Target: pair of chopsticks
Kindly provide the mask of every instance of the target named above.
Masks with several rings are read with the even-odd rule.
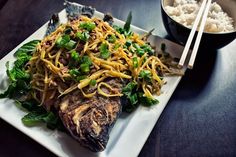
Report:
[[[201,19],[201,22],[197,36],[195,42],[191,55],[188,65],[188,68],[191,69],[193,68],[194,63],[197,53],[201,39],[205,25],[212,0],[203,0],[203,1],[198,13],[193,25],[192,29],[189,36],[184,49],[181,57],[179,63],[178,62],[179,67],[183,67],[185,61],[191,44],[194,36],[199,24],[199,23]]]

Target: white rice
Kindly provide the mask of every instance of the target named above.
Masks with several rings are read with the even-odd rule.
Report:
[[[184,25],[190,29],[193,25],[194,21],[196,17],[201,5],[201,1],[197,2],[196,0],[174,0],[174,2],[173,6],[166,6],[165,9],[168,15],[174,19],[176,21]],[[204,31],[207,32],[230,32],[235,31],[234,25],[233,24],[234,22],[232,18],[228,16],[228,14],[223,11],[220,5],[215,2],[214,1],[211,5],[205,27]]]

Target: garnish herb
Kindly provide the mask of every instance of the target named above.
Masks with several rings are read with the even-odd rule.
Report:
[[[79,61],[79,57],[80,59],[78,52],[77,52],[74,50],[72,50],[71,53],[71,58],[75,61]]]
[[[80,40],[85,42],[88,41],[89,37],[90,38],[89,32],[87,31],[83,31],[85,32],[78,32],[76,33],[76,37],[80,39]]]
[[[80,63],[84,63],[90,65],[92,65],[92,62],[89,56],[85,55],[84,55],[80,61]]]
[[[87,30],[88,31],[92,31],[96,26],[94,22],[82,22],[79,26],[79,27]]]
[[[97,80],[92,79],[90,82],[91,87],[92,86],[95,86],[97,82],[95,81]]]
[[[151,79],[151,72],[148,70],[143,70],[139,73],[139,77],[147,81],[150,81]]]
[[[149,98],[145,96],[141,89],[139,89],[137,83],[135,82],[130,82],[123,88],[122,92],[127,100],[129,101],[124,105],[123,110],[127,112],[131,112],[137,108],[139,104],[143,105],[144,106],[150,106],[154,105],[158,103],[158,100]]]
[[[155,52],[151,47],[150,45],[146,44],[142,45],[140,48],[142,49],[150,55],[154,55],[154,51]]]
[[[36,49],[36,45],[41,41],[38,40],[34,40],[25,44],[16,51],[15,55],[17,59],[16,60],[14,63],[14,65],[11,70],[8,61],[6,64],[7,71],[6,72],[9,78],[10,82],[8,89],[4,92],[5,93],[0,94],[0,98],[4,98],[6,97],[10,98],[17,99],[23,95],[25,95],[30,89],[29,80],[30,82],[30,75],[26,72],[24,67],[25,65],[30,59]]]
[[[133,59],[133,67],[136,68],[138,67],[138,59],[139,58],[135,57]]]
[[[128,40],[127,40],[125,44],[127,47],[128,48],[132,45],[132,41]]]
[[[116,37],[113,33],[112,35],[109,35],[107,40],[109,41],[107,42],[114,43],[115,43],[116,39]]]
[[[63,35],[56,40],[56,46],[60,48],[65,48],[69,50],[71,50],[76,46],[76,42],[72,40],[70,40],[70,36],[68,34],[64,34],[66,35]]]
[[[86,73],[88,73],[90,71],[90,67],[89,64],[83,63],[80,65],[80,68],[81,72]]]
[[[110,53],[108,49],[108,45],[106,43],[102,43],[99,49],[100,53],[100,57],[104,59],[106,59],[110,57]]]
[[[67,42],[68,43],[70,40],[70,36],[67,34],[60,36],[56,41],[56,46],[60,48],[63,48]]]
[[[14,55],[16,56],[16,60],[13,66],[10,70],[9,62],[6,63],[8,78],[9,76],[10,83],[7,90],[4,93],[0,94],[0,98],[10,98],[15,100],[18,106],[19,106],[25,109],[29,112],[27,115],[22,118],[22,122],[26,125],[31,126],[38,124],[40,122],[46,123],[47,127],[51,129],[53,129],[57,128],[61,130],[63,130],[63,125],[59,117],[52,112],[48,112],[34,100],[20,101],[19,101],[21,97],[27,95],[31,89],[30,82],[30,75],[26,72],[25,68],[25,64],[29,61],[36,49],[36,45],[41,41],[38,40],[35,40],[28,42],[18,49]]]
[[[124,30],[127,32],[129,32],[132,19],[132,12],[129,12],[126,22],[124,26]]]
[[[69,72],[72,77],[76,77],[80,75],[82,73],[77,69],[71,69]]]

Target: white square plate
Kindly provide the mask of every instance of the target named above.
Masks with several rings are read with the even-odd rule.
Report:
[[[50,130],[43,126],[27,127],[22,124],[21,119],[26,113],[15,106],[14,101],[7,99],[0,99],[0,117],[7,122],[33,139],[54,153],[59,156],[68,157],[74,157],[78,156],[87,157],[136,157],[139,153],[163,110],[179,82],[181,78],[179,75],[174,77],[166,77],[167,84],[163,86],[161,95],[157,97],[160,103],[149,108],[140,106],[136,111],[131,114],[122,114],[120,118],[118,119],[111,132],[109,141],[106,149],[102,152],[98,153],[94,153],[82,147],[71,137],[67,134],[59,131],[54,131]],[[14,52],[25,43],[35,39],[42,39],[45,33],[47,26],[47,22],[39,29],[14,49],[0,61],[0,89],[6,89],[7,85],[7,81],[6,69],[5,64],[7,61],[14,62],[15,58],[13,56]],[[178,57],[181,53],[183,49],[183,47],[164,39],[158,37],[154,39],[157,41],[150,39],[152,43],[153,41],[158,49],[161,43],[165,43],[168,51],[173,55]],[[65,10],[62,10],[59,15],[61,22],[66,23],[66,14]],[[143,30],[132,25],[132,30],[137,33],[142,34],[147,32]],[[125,22],[115,19],[114,20],[115,24],[119,25],[123,25]],[[95,13],[95,17],[103,18],[103,14],[96,11]]]

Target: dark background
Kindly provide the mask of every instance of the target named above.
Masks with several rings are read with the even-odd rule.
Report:
[[[199,51],[194,69],[187,72],[180,83],[140,153],[139,157],[186,157],[222,157],[220,156],[231,157],[236,156],[236,69],[236,39],[232,43],[220,50],[212,50],[202,47]],[[4,56],[47,21],[53,13],[58,12],[63,9],[63,0],[0,0],[0,59]],[[132,24],[147,30],[155,28],[155,33],[162,37],[166,37],[166,32],[162,23],[159,0],[80,0],[79,3],[92,6],[105,13],[110,11],[117,19],[125,20],[129,11],[133,11],[133,20]],[[40,145],[5,122],[0,119],[0,157],[25,156],[32,156],[36,157],[47,156],[56,156]]]

